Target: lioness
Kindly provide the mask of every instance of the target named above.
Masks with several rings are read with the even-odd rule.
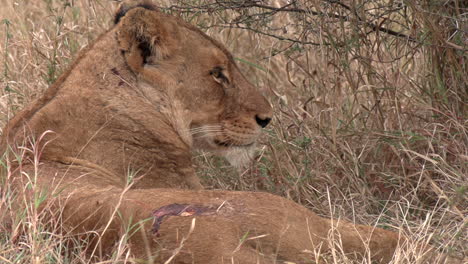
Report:
[[[53,204],[60,207],[64,229],[77,234],[94,230],[99,235],[92,241],[107,254],[127,226],[141,221],[140,231],[135,232],[129,239],[132,254],[140,258],[153,259],[159,264],[171,258],[174,263],[277,263],[281,262],[310,263],[315,258],[314,253],[326,252],[331,244],[326,241],[332,236],[339,239],[345,252],[370,258],[386,263],[391,260],[399,239],[398,234],[382,229],[319,217],[305,208],[289,200],[266,193],[215,191],[204,191],[192,167],[191,155],[192,149],[204,149],[228,156],[247,157],[261,130],[272,119],[272,110],[268,102],[242,75],[229,52],[219,43],[180,19],[158,12],[151,3],[130,2],[122,4],[116,14],[114,26],[81,52],[71,67],[34,103],[16,115],[5,128],[2,140],[3,151],[33,141],[31,160],[40,156],[40,163],[23,160],[15,179],[17,187],[31,180],[30,175],[37,175],[35,190],[45,190]],[[231,163],[242,162],[231,158]],[[190,237],[181,239],[188,232]]]

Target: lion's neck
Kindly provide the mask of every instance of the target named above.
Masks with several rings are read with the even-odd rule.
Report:
[[[137,179],[135,186],[141,188],[170,187],[174,188],[198,186],[192,166],[190,146],[185,143],[176,132],[168,120],[140,98],[130,93],[123,92],[109,100],[100,98],[91,99],[85,96],[75,94],[61,97],[51,101],[31,122],[35,133],[43,133],[47,129],[55,132],[46,136],[44,140],[55,137],[44,150],[43,158],[59,161],[63,158],[73,158],[83,160],[103,168],[120,177],[124,183],[128,183],[130,179]],[[126,102],[125,98],[132,98],[132,102]],[[41,136],[37,134],[36,139]]]

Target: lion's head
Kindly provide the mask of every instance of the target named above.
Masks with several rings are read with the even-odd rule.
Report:
[[[261,131],[272,119],[272,109],[268,102],[242,74],[236,64],[232,55],[218,42],[209,37],[199,30],[177,18],[158,12],[155,7],[147,3],[142,4],[124,3],[118,11],[115,20],[117,24],[117,38],[128,65],[138,75],[140,88],[155,105],[161,104],[165,106],[168,113],[172,113],[173,123],[180,134],[196,148],[220,152],[224,154],[240,149],[249,149],[255,142]]]

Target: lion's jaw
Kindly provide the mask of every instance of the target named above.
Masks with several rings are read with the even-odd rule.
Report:
[[[242,168],[248,164],[253,158],[256,148],[256,141],[261,132],[259,131],[252,135],[248,138],[245,136],[240,135],[240,139],[245,141],[244,142],[236,140],[234,141],[227,141],[226,138],[233,138],[228,136],[231,132],[236,136],[235,132],[229,131],[218,125],[206,125],[192,130],[194,134],[193,139],[193,146],[195,150],[209,151],[217,155],[222,156],[234,167],[238,168]],[[234,142],[232,143],[225,143],[227,142]]]

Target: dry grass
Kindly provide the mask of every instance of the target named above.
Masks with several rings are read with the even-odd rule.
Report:
[[[251,81],[259,86],[269,98],[275,109],[274,123],[267,128],[256,159],[248,170],[237,172],[221,159],[202,153],[196,157],[199,174],[207,188],[238,190],[266,191],[292,199],[323,216],[342,218],[399,231],[419,241],[426,241],[446,252],[462,257],[467,255],[468,172],[467,47],[466,7],[459,7],[457,12],[447,13],[443,6],[415,5],[409,0],[407,17],[392,17],[392,21],[382,20],[383,25],[404,30],[407,24],[413,25],[405,33],[419,39],[417,43],[375,32],[363,35],[352,21],[332,24],[327,18],[317,17],[311,24],[306,39],[319,45],[294,45],[251,31],[223,27],[222,22],[238,13],[221,11],[210,15],[187,13],[182,15],[193,23],[206,28],[207,33],[221,41],[236,55],[242,69]],[[72,60],[74,55],[111,24],[115,2],[99,0],[76,0],[71,2],[54,0],[34,1],[1,0],[0,19],[0,44],[2,87],[0,102],[0,128],[17,111],[33,100],[53,82]],[[88,263],[92,260],[83,251],[84,242],[59,234],[60,224],[51,220],[44,224],[38,220],[45,217],[37,212],[38,203],[27,207],[27,211],[15,212],[12,223],[0,222],[0,263]],[[295,16],[284,14],[269,23],[283,31],[288,36],[294,37],[304,33]],[[2,175],[0,219],[6,219],[5,209],[10,207],[13,199],[7,175]],[[130,261],[123,237],[111,259],[100,259],[100,264]],[[402,248],[395,258],[395,263],[414,263],[415,248]],[[338,11],[318,1],[310,1],[308,8],[330,12]],[[331,263],[350,263],[338,250],[329,256]],[[460,31],[449,31],[448,22],[459,25]],[[454,5],[462,5],[457,1],[447,1]],[[36,201],[40,204],[42,197],[38,195]]]

